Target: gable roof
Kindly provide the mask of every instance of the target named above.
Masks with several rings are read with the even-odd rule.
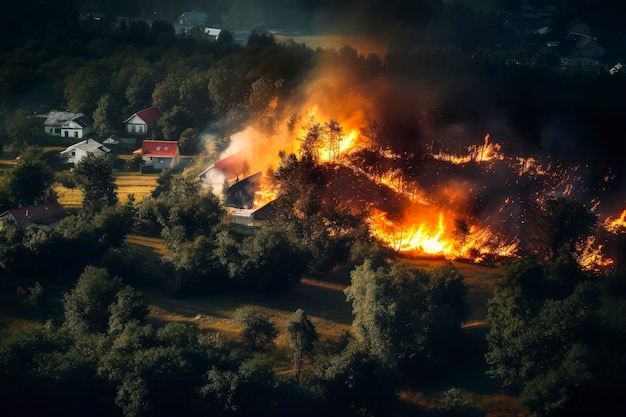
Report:
[[[228,197],[224,203],[225,206],[236,207],[241,208],[252,207],[254,203],[254,196],[259,187],[262,173],[258,172],[250,176],[230,185],[229,193]]]
[[[146,108],[135,113],[125,120],[124,123],[126,123],[135,116],[139,117],[142,120],[147,124],[155,121],[162,117],[162,113],[157,109],[153,106]]]
[[[96,150],[99,150],[105,153],[112,151],[110,149],[96,141],[92,139],[87,139],[72,145],[68,147],[64,150],[59,153],[64,154],[72,151],[78,149],[82,150],[86,152],[92,152]]]
[[[44,123],[45,126],[53,126],[58,127],[62,126],[66,122],[78,119],[86,115],[82,113],[77,113],[53,110],[49,112]]]
[[[229,179],[244,173],[243,171],[246,160],[245,156],[240,152],[236,152],[214,163],[213,166],[220,172]]]
[[[88,127],[88,126],[92,125],[92,121],[91,120],[88,116],[84,115],[81,116],[71,120],[68,120],[62,124],[61,128],[70,127],[70,123],[73,122],[77,124],[82,128]]]
[[[18,222],[28,222],[44,224],[51,224],[67,216],[67,214],[58,202],[48,202],[43,204],[12,209],[8,210],[0,215],[0,218],[5,217],[9,214]]]
[[[167,157],[175,157],[177,153],[178,149],[178,141],[158,140],[144,140],[142,144],[142,148],[135,151],[132,153],[138,153],[142,155],[149,155]]]

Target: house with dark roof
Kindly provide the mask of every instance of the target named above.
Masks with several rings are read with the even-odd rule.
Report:
[[[67,121],[61,125],[61,136],[68,138],[83,138],[93,131],[93,123],[91,119],[87,116],[84,115],[77,118]]]
[[[8,210],[0,214],[0,226],[9,221],[15,222],[20,226],[24,227],[30,224],[35,224],[55,226],[62,219],[68,215],[58,202],[47,202],[45,203],[26,207],[22,207]]]
[[[253,207],[255,194],[259,188],[262,174],[260,171],[241,180],[236,180],[230,185],[227,198],[224,202],[224,206],[242,209],[250,209]]]
[[[155,169],[171,169],[176,167],[179,162],[179,150],[178,141],[158,140],[143,140],[142,148],[135,150],[132,154],[138,154],[142,156],[145,162],[145,167],[151,167]]]
[[[124,121],[125,128],[125,132],[136,135],[145,136],[151,133],[156,127],[157,121],[162,117],[162,113],[157,109],[155,107],[151,106],[133,114]]]
[[[82,138],[93,131],[93,122],[86,116],[82,113],[78,113],[52,110],[48,114],[44,122],[44,130],[48,135],[78,138]]]

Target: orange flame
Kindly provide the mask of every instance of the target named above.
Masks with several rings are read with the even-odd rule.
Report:
[[[490,135],[487,133],[484,138],[484,143],[481,145],[471,145],[467,147],[468,154],[462,156],[440,152],[431,156],[436,159],[457,164],[465,164],[471,162],[475,162],[479,163],[484,162],[488,162],[494,160],[504,160],[504,155],[500,152],[501,148],[501,145],[494,143],[489,143],[489,139]]]
[[[578,249],[580,254],[577,258],[577,261],[583,270],[592,271],[600,271],[610,266],[615,262],[611,259],[606,257],[602,254],[603,245],[597,244],[594,236],[590,236],[583,245],[579,245]]]
[[[610,233],[626,232],[626,209],[620,215],[615,218],[609,217],[604,221],[604,226]]]

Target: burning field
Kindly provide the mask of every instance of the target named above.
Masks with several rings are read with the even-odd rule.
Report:
[[[280,153],[311,156],[323,169],[321,199],[342,209],[366,217],[372,234],[390,248],[409,256],[431,256],[468,259],[476,262],[518,256],[529,251],[528,241],[535,226],[531,212],[547,198],[564,197],[577,201],[599,217],[594,236],[578,244],[579,262],[586,269],[597,270],[611,266],[620,249],[611,248],[626,232],[626,201],[620,196],[619,183],[608,167],[599,175],[599,168],[584,162],[566,161],[539,148],[523,146],[523,138],[495,118],[485,123],[441,123],[439,113],[445,92],[434,93],[423,83],[412,84],[381,73],[381,62],[370,56],[366,58],[348,49],[323,55],[319,66],[298,89],[286,92],[276,89],[265,98],[266,107],[252,116],[247,126],[231,136],[231,144],[221,156],[244,155],[249,173],[264,172],[281,165]],[[276,197],[270,181],[263,181],[254,199],[254,207],[259,207]]]

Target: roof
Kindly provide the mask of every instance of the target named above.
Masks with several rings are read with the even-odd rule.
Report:
[[[82,113],[77,113],[53,110],[49,112],[44,123],[45,126],[55,126],[59,127],[68,121],[75,120],[84,116],[86,116]]]
[[[224,204],[225,206],[243,208],[249,208],[253,206],[255,194],[259,187],[262,174],[260,171],[250,176],[234,183],[230,185],[229,195]]]
[[[138,153],[142,155],[152,155],[157,156],[172,157],[176,156],[178,148],[178,141],[158,140],[144,140],[141,149],[135,151],[132,153]]]
[[[230,177],[241,174],[244,166],[245,161],[245,157],[241,152],[237,152],[214,163],[214,167],[218,169],[223,175]]]
[[[159,110],[152,106],[147,108],[146,108],[135,113],[125,120],[124,123],[128,122],[131,119],[135,116],[139,117],[141,119],[146,123],[150,123],[155,121],[161,118],[162,114]]]
[[[96,141],[92,139],[87,139],[70,146],[64,150],[60,152],[62,154],[67,153],[73,150],[79,149],[88,152],[98,150],[107,153],[111,151],[110,149]]]
[[[30,222],[44,224],[48,224],[53,223],[67,216],[67,214],[58,202],[48,202],[43,204],[13,209],[8,210],[0,215],[0,217],[4,217],[8,214],[11,214],[17,222]]]
[[[66,127],[70,122],[73,122],[84,128],[89,126],[93,124],[91,120],[88,116],[84,115],[77,118],[70,120],[66,121],[62,126],[62,127]]]

